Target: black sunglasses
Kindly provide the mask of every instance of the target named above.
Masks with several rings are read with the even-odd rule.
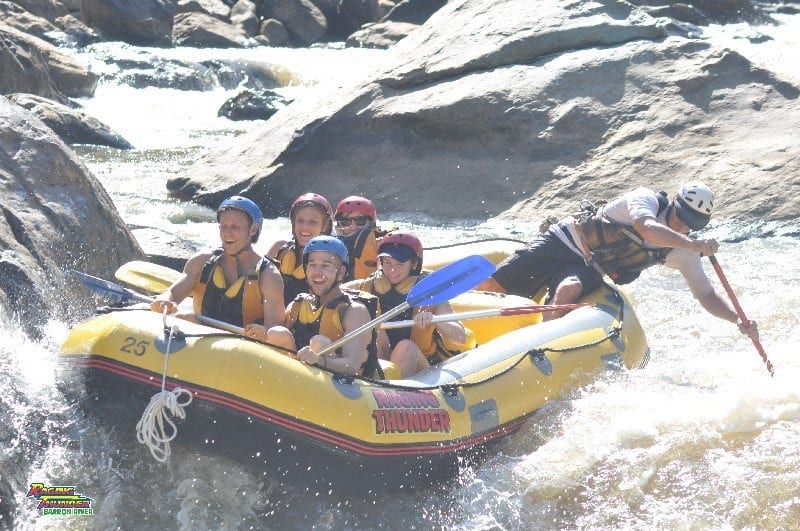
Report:
[[[355,223],[356,226],[362,227],[366,226],[371,220],[371,218],[367,216],[356,216],[358,217],[346,218],[338,218],[336,221],[336,226],[340,228],[344,228],[348,227],[352,224]]]

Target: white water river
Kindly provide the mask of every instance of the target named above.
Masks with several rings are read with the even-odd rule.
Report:
[[[627,374],[602,374],[594,383],[549,403],[518,433],[506,439],[482,466],[436,491],[406,491],[357,499],[297,488],[279,488],[270,480],[223,459],[177,451],[168,466],[157,465],[134,439],[111,435],[76,412],[55,387],[55,355],[67,329],[61,321],[53,321],[43,341],[28,340],[13,323],[0,323],[5,340],[0,345],[0,438],[5,466],[1,480],[14,488],[14,526],[19,529],[329,529],[371,528],[526,529],[670,528],[685,529],[800,529],[800,258],[797,226],[714,224],[705,232],[723,241],[718,257],[747,314],[759,322],[763,345],[777,371],[771,379],[752,344],[731,325],[705,314],[691,298],[678,275],[658,269],[648,271],[628,289],[653,351],[647,368]],[[107,123],[138,148],[128,153],[102,148],[77,149],[109,191],[124,219],[133,227],[146,227],[179,237],[197,248],[216,244],[213,214],[207,209],[168,200],[163,183],[220,138],[232,136],[255,125],[216,117],[216,110],[234,91],[193,92],[103,84],[94,98],[83,101],[87,112]],[[102,52],[116,55],[150,53],[176,57],[227,55],[267,61],[296,81],[281,91],[298,98],[306,91],[330,90],[381,62],[384,52],[334,49],[284,50],[151,50],[105,45],[85,51],[88,62]],[[738,48],[756,62],[798,83],[798,17],[783,17],[789,25],[755,29],[775,35],[776,41],[752,45],[733,36],[754,30],[745,26],[712,29],[712,39]],[[61,518],[40,515],[25,491],[31,482],[74,486],[94,500],[95,516]],[[430,245],[489,236],[529,238],[536,228],[495,223],[436,226],[405,220]],[[288,235],[287,220],[267,220],[266,234]]]

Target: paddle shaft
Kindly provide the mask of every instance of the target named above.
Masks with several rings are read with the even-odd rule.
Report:
[[[750,321],[746,316],[722,269],[714,255],[708,257],[720,280],[743,326],[747,329],[750,325]],[[757,338],[751,337],[753,344],[760,355],[768,370],[770,375],[774,377],[774,369],[763,347]]]
[[[126,288],[120,285],[88,274],[73,270],[72,273],[76,275],[83,285],[92,290],[120,300],[131,300],[147,303],[151,303],[156,299]],[[215,319],[202,315],[193,315],[197,320],[204,324],[237,334],[243,334],[243,328]]]
[[[593,306],[593,303],[579,303],[575,304],[551,305],[533,305],[482,310],[440,315],[436,315],[431,319],[431,323],[459,321],[499,316],[510,316],[541,312],[572,310],[580,307]],[[392,329],[410,327],[414,325],[414,320],[404,320],[385,323],[381,325],[381,329]]]

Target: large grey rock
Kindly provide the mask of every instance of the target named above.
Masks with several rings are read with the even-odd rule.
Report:
[[[318,41],[326,35],[327,29],[327,21],[323,13],[309,0],[273,0],[264,6],[265,18],[272,18],[281,22],[287,30],[295,44],[306,46]]]
[[[0,97],[0,252],[0,306],[5,314],[17,316],[23,325],[33,334],[46,317],[53,314],[62,316],[74,301],[87,299],[86,291],[69,278],[66,270],[75,269],[113,279],[113,271],[120,263],[141,257],[141,250],[120,218],[105,190],[73,153],[53,132],[30,112]]]
[[[224,48],[252,46],[256,44],[242,29],[204,13],[180,13],[175,17],[173,31],[174,45],[179,46],[208,47]]]
[[[170,0],[81,0],[80,18],[89,26],[97,30],[108,39],[118,39],[132,44],[143,45],[172,46],[172,30],[174,11],[174,3]]]
[[[396,22],[401,22],[420,25],[422,24],[439,9],[446,5],[448,0],[402,0],[395,5],[380,21],[385,22],[389,21]]]
[[[175,6],[176,13],[193,12],[204,13],[224,21],[228,21],[231,13],[231,8],[222,0],[178,0]]]
[[[257,14],[257,9],[255,3],[250,0],[238,0],[231,8],[230,22],[236,27],[240,29],[247,35],[251,37],[259,34],[260,24]]]
[[[14,3],[23,8],[30,13],[36,16],[41,17],[53,23],[60,17],[68,15],[69,11],[65,5],[58,0],[14,0]]]
[[[282,46],[289,42],[289,35],[283,24],[279,21],[274,19],[267,19],[261,22],[259,37],[263,39],[268,46]]]
[[[7,25],[0,23],[0,72],[0,95],[19,91],[32,93],[59,100],[64,99],[50,77],[46,59],[36,47],[26,46],[25,35]]]
[[[269,215],[283,215],[296,195],[311,189],[333,198],[349,195],[355,189],[374,200],[386,214],[415,212],[436,218],[484,219],[499,216],[536,220],[546,213],[571,213],[581,198],[608,198],[638,184],[673,191],[682,180],[702,179],[718,191],[718,212],[724,217],[794,218],[800,209],[800,196],[795,190],[800,161],[798,89],[760,69],[736,53],[696,40],[667,36],[662,24],[627,3],[611,1],[539,2],[533,11],[526,0],[465,0],[448,3],[415,32],[394,47],[387,68],[350,88],[314,101],[296,101],[256,130],[220,145],[167,184],[171,193],[212,206],[235,191],[259,199]]]
[[[394,22],[388,21],[371,24],[367,24],[361,29],[355,32],[348,37],[346,41],[346,47],[356,47],[386,49],[392,46],[407,36],[419,27],[419,25],[402,22]]]
[[[243,120],[267,120],[280,110],[286,107],[291,101],[275,91],[269,90],[244,90],[224,102],[218,112],[218,116],[222,116],[234,121]]]
[[[23,33],[0,22],[0,62],[3,67],[0,77],[0,93],[28,92],[63,102],[64,95],[72,97],[91,96],[94,92],[98,79],[97,75],[89,71],[70,55],[47,42],[34,36]]]
[[[84,144],[103,145],[120,149],[132,149],[133,147],[129,142],[98,120],[84,113],[48,99],[30,94],[17,93],[8,95],[9,100],[33,113],[49,127],[67,144]]]
[[[0,0],[0,19],[6,24],[24,33],[30,34],[42,39],[47,40],[47,35],[58,31],[56,27],[46,19],[32,14],[15,3],[7,0]]]

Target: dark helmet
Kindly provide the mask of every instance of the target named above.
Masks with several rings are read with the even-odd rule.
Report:
[[[308,256],[311,252],[320,251],[328,252],[337,255],[341,260],[345,268],[349,262],[348,252],[344,243],[337,238],[329,235],[321,235],[310,239],[303,249],[303,262],[304,268],[307,264]]]
[[[260,235],[263,224],[263,216],[259,207],[251,200],[242,196],[231,196],[220,203],[217,212],[217,221],[219,222],[221,213],[225,210],[238,210],[244,213],[249,217],[251,224],[255,224],[258,228],[258,232],[252,237],[252,242],[256,242]]]
[[[327,227],[323,229],[323,234],[331,234],[334,220],[334,215],[332,207],[328,200],[324,197],[315,193],[306,193],[299,196],[293,203],[290,209],[289,217],[294,230],[294,220],[296,212],[301,208],[308,206],[312,206],[321,210],[328,220]]]
[[[385,256],[389,256],[399,261],[403,262],[413,258],[417,258],[417,263],[410,273],[415,274],[419,274],[421,270],[423,261],[423,247],[420,241],[413,233],[406,231],[392,231],[382,237],[378,246],[378,257]]]
[[[340,201],[337,206],[335,214],[336,216],[347,213],[358,213],[370,217],[373,221],[377,219],[376,209],[372,201],[366,198],[358,196],[348,196]]]

